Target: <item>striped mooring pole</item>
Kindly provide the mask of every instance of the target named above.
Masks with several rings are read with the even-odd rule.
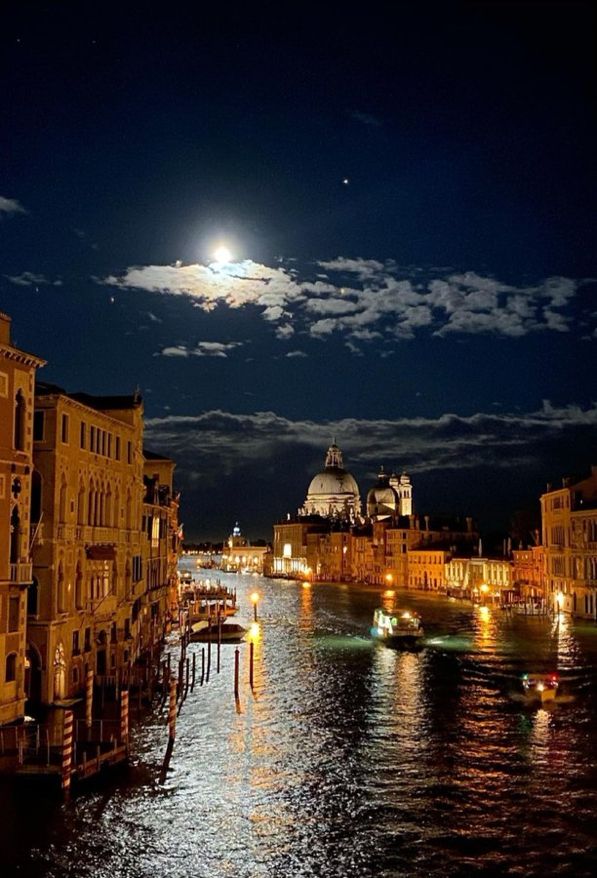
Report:
[[[93,691],[93,686],[94,674],[92,669],[88,669],[86,676],[86,690],[85,713],[86,728],[90,731],[92,724]]]
[[[120,695],[120,733],[121,743],[128,747],[129,723],[129,693],[128,689],[122,689]]]
[[[62,752],[61,775],[61,782],[63,794],[66,796],[70,792],[73,754],[73,726],[74,718],[72,710],[65,710],[63,718]]]

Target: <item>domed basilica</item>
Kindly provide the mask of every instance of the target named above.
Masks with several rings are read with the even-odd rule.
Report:
[[[316,515],[326,518],[340,519],[354,523],[363,520],[361,516],[361,503],[358,485],[351,473],[344,468],[342,452],[334,441],[327,450],[324,469],[312,478],[303,507],[298,510],[299,516],[309,516]],[[366,513],[369,520],[381,520],[398,516],[407,516],[412,514],[412,487],[409,476],[405,473],[400,476],[385,473],[382,466],[376,485],[368,492]]]
[[[319,515],[326,518],[337,517],[354,520],[361,514],[361,503],[358,485],[352,474],[344,468],[342,452],[334,441],[327,451],[324,469],[313,477],[309,486],[304,506],[299,510],[299,515]]]

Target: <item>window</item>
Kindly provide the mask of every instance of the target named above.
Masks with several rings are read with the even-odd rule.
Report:
[[[132,463],[132,444],[129,440],[127,443],[127,463],[130,464]]]
[[[84,652],[89,652],[91,649],[91,627],[85,628],[84,643]]]
[[[133,582],[139,582],[142,578],[143,575],[142,570],[142,557],[139,555],[132,557],[132,576]]]
[[[19,621],[20,599],[19,597],[11,597],[9,598],[8,631],[9,633],[18,631],[19,627]]]
[[[69,416],[63,413],[61,421],[61,441],[66,444],[69,439]]]
[[[80,448],[85,450],[86,446],[86,423],[83,421],[81,421],[80,428]]]
[[[28,586],[27,595],[27,613],[30,615],[38,615],[38,609],[39,589],[37,580],[34,577],[32,583]]]
[[[41,411],[34,411],[33,430],[33,441],[43,441],[44,437],[44,430],[45,412]]]
[[[24,450],[25,446],[25,414],[26,410],[25,401],[22,391],[20,390],[16,393],[15,402],[14,438],[14,448],[17,450]]]
[[[16,679],[16,663],[17,655],[13,652],[8,655],[6,659],[5,682],[14,682]]]
[[[74,630],[72,636],[72,656],[76,656],[80,654],[79,636],[79,630]]]
[[[111,458],[112,450],[112,434],[108,432],[107,437],[107,456]]]
[[[121,458],[120,445],[120,437],[116,435],[115,440],[115,456],[116,460],[120,460]]]
[[[96,429],[93,425],[91,426],[90,427],[90,439],[89,448],[91,452],[95,452],[95,441]]]

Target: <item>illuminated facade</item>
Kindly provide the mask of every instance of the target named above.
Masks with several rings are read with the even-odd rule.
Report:
[[[176,613],[178,602],[178,560],[180,549],[180,531],[178,518],[179,506],[179,496],[173,491],[173,476],[175,465],[172,460],[144,450],[144,483],[145,487],[142,528],[144,533],[142,556],[145,585],[141,615],[141,649],[158,641]]]
[[[56,386],[37,385],[34,454],[37,482],[32,518],[38,529],[33,549],[34,579],[28,610],[29,647],[28,654],[31,670],[31,695],[45,703],[60,702],[81,692],[88,668],[100,679],[112,679],[137,658],[143,644],[142,619],[145,600],[144,555],[146,543],[142,522],[144,492],[143,408],[140,396],[94,397],[84,394],[68,394]]]
[[[562,488],[549,490],[541,496],[542,538],[544,553],[546,597],[553,607],[580,617],[597,619],[597,467],[593,466],[589,476],[579,482],[564,478]]]
[[[26,618],[27,590],[32,581],[32,567],[30,550],[32,538],[30,515],[33,463],[32,450],[35,372],[38,367],[45,365],[44,361],[14,347],[11,343],[11,322],[9,317],[0,312],[0,725],[23,718],[28,678],[26,651]]]
[[[262,575],[266,566],[266,560],[269,550],[267,546],[252,546],[242,534],[238,522],[224,544],[222,553],[221,568],[225,571],[232,572],[255,573]]]

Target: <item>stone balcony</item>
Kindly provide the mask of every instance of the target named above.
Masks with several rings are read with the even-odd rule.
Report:
[[[32,563],[25,563],[9,564],[9,570],[10,582],[20,584],[30,584],[32,581]]]

